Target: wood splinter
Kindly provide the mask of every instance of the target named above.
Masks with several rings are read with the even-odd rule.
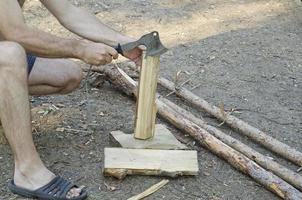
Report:
[[[152,186],[143,192],[139,194],[127,199],[128,200],[139,200],[144,198],[152,194],[160,189],[164,186],[170,181],[166,179],[163,180],[156,184]]]

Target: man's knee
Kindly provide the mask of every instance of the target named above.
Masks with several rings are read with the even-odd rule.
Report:
[[[72,61],[68,61],[65,66],[68,70],[65,82],[64,90],[63,88],[62,93],[66,93],[70,92],[75,89],[79,86],[83,78],[83,73],[81,68],[79,65]]]
[[[0,42],[0,70],[4,68],[7,69],[12,70],[17,68],[16,72],[17,71],[23,73],[25,73],[27,69],[26,59],[26,55],[25,51],[22,46],[17,43],[11,42]]]

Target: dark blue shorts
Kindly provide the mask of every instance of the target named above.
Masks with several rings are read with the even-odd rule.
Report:
[[[36,57],[30,54],[27,54],[27,58],[28,70],[28,76],[32,70],[33,67],[36,60]]]

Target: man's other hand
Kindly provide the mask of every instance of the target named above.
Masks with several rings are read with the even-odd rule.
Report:
[[[125,57],[133,61],[133,63],[134,61],[136,65],[140,67],[142,64],[142,55],[143,49],[141,47],[137,47],[133,49],[125,52],[123,52],[124,57]]]
[[[145,50],[144,46],[141,46],[137,47],[133,49],[128,51],[124,51],[123,54],[123,56],[131,60],[139,67],[142,65],[142,58],[143,50]],[[120,40],[120,43],[121,45],[132,42],[137,41],[134,39],[126,36],[121,42]]]
[[[113,59],[117,59],[118,57],[118,52],[113,48],[104,44],[100,43],[86,42],[88,43],[81,43],[77,51],[79,52],[77,57],[87,63],[93,65],[104,65],[112,62]]]

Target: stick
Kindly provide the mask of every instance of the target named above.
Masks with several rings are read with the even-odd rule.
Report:
[[[139,194],[128,199],[126,200],[139,200],[144,198],[150,195],[160,189],[169,182],[169,180],[165,180],[167,179],[163,180],[156,184],[152,186],[143,192]]]
[[[195,124],[179,115],[172,109],[164,104],[161,100],[157,100],[157,104],[159,113],[163,118],[168,120],[172,124],[178,128],[186,132],[196,139],[197,141],[212,152],[226,160],[234,167],[243,173],[248,175],[274,193],[280,197],[284,199],[288,199],[297,200],[302,199],[302,195],[299,191],[289,184],[272,173],[265,170],[254,162],[243,155],[237,151],[228,146],[210,134],[206,131]],[[120,89],[126,94],[134,97],[137,93],[137,83],[128,76],[119,68],[111,67],[105,66],[107,67],[102,67],[102,70],[108,78],[113,85]]]
[[[168,89],[173,91],[174,89],[176,94],[180,96],[185,99],[198,108],[205,111],[210,114],[214,116],[220,120],[223,121],[231,127],[237,130],[244,135],[259,143],[268,149],[293,162],[302,167],[302,153],[276,139],[275,139],[256,128],[241,120],[225,112],[221,112],[219,108],[210,104],[206,101],[184,88],[178,88],[175,90],[175,85],[170,81],[161,77],[159,80],[159,84]]]
[[[268,158],[262,154],[258,152],[234,138],[228,135],[216,128],[207,124],[203,120],[196,117],[188,111],[182,108],[165,98],[160,98],[161,101],[170,107],[184,117],[196,124],[200,127],[206,130],[211,134],[229,146],[243,154],[260,165],[264,168],[274,173],[294,186],[302,192],[302,176],[290,170],[276,162]]]
[[[159,70],[159,56],[147,56],[143,55],[143,64],[140,71],[139,85],[139,89],[137,101],[136,118],[135,122],[135,126],[134,137],[138,139],[142,139],[145,140],[151,138],[154,134],[155,126],[156,112],[157,112],[155,100],[156,99],[157,79],[158,74]]]
[[[223,158],[230,164],[238,170],[249,176],[264,186],[269,190],[273,192],[283,199],[293,199],[297,200],[302,198],[302,194],[296,189],[292,186],[277,176],[270,172],[265,170],[253,161],[249,159],[244,155],[225,144],[205,130],[201,128],[197,125],[189,120],[184,118],[171,108],[159,100],[157,103],[160,115],[167,120],[176,127],[181,130],[187,133],[191,136],[202,145],[210,150],[210,151]]]

